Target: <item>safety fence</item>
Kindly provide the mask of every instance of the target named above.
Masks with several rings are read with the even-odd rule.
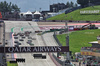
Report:
[[[55,34],[53,34],[53,36],[58,44],[59,46],[63,46],[62,45]]]
[[[52,53],[53,58],[59,63],[62,65],[64,64],[64,62],[60,60],[53,54]]]

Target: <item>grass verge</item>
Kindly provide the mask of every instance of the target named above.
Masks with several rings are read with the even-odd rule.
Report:
[[[78,52],[80,52],[81,47],[89,47],[93,45],[89,44],[88,43],[88,42],[95,41],[97,41],[96,37],[99,35],[100,35],[100,29],[95,29],[97,30],[88,30],[76,31],[69,34],[69,44],[70,48],[69,46],[71,52],[72,51],[73,53]],[[66,38],[65,40],[66,34],[61,34],[63,35],[57,35],[58,40],[60,41],[63,46],[66,46]]]
[[[7,62],[7,66],[18,66],[18,64],[17,63],[13,63]]]

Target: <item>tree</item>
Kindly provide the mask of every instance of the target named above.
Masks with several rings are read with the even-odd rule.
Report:
[[[74,4],[71,0],[70,5],[72,7],[74,7]]]
[[[5,18],[5,14],[8,12],[10,13],[13,12],[20,12],[20,8],[17,8],[19,7],[15,4],[10,3],[12,2],[8,3],[5,1],[4,2],[0,2],[0,12],[2,12],[2,14]]]
[[[74,7],[75,7],[79,6],[75,3]]]
[[[66,4],[67,7],[70,7],[70,3],[68,1]]]
[[[81,5],[83,7],[89,3],[89,0],[77,0],[77,3]]]
[[[100,0],[77,0],[77,3],[81,5],[83,8],[86,4],[88,6],[89,3],[95,4],[98,3],[100,3]],[[97,4],[97,5],[98,5],[99,4]]]
[[[66,5],[67,9],[69,7],[75,7],[74,3],[71,1],[72,2],[67,2]]]
[[[20,7],[19,9],[18,6],[15,4],[12,4],[12,11],[15,12],[19,12],[20,11]]]
[[[11,1],[8,6],[8,11],[11,12],[12,10],[12,6]]]
[[[3,2],[0,2],[0,11],[3,12]]]

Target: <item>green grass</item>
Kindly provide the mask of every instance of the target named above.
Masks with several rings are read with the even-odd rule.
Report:
[[[82,8],[84,9],[79,9],[67,14],[63,14],[65,13],[52,17],[47,19],[48,20],[72,20],[79,21],[77,20],[84,21],[100,21],[100,15],[95,15],[97,14],[91,15],[93,14],[89,15],[82,15],[81,16],[80,11],[87,10],[100,10],[100,5],[92,7],[90,7]]]
[[[80,52],[81,47],[89,47],[93,45],[89,44],[88,43],[92,41],[97,41],[96,37],[99,35],[100,35],[100,30],[98,29],[94,30],[85,30],[73,32],[69,34],[69,44],[70,48],[69,46],[71,52],[72,51],[73,53],[78,52]],[[62,43],[63,46],[66,46],[66,39],[65,41],[66,34],[61,34],[63,35],[57,35],[58,40]]]
[[[16,63],[11,63],[7,62],[7,66],[18,66],[18,64]]]

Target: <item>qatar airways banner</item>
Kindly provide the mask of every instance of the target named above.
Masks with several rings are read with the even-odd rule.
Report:
[[[33,47],[5,47],[5,53],[25,53],[38,52],[69,52],[69,46],[35,46]],[[0,53],[4,53],[4,47],[0,47]]]

